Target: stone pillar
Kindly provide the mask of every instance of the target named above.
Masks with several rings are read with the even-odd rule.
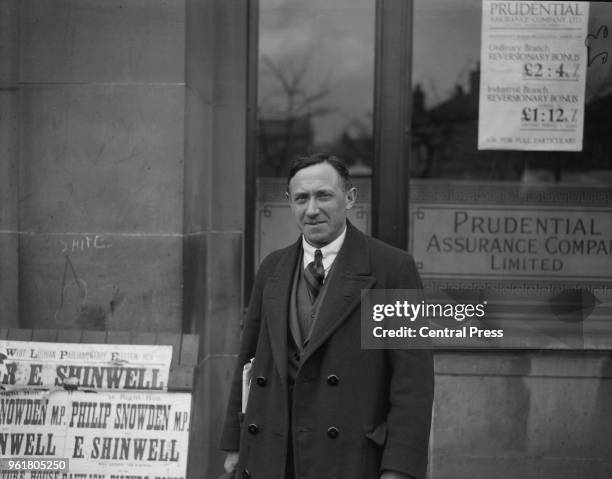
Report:
[[[239,339],[242,310],[242,261],[245,201],[245,180],[247,61],[247,27],[249,2],[245,0],[187,0],[186,87],[185,226],[184,260],[185,264],[185,331],[200,334],[200,360],[197,371],[192,428],[200,433],[191,437],[189,477],[217,478],[222,471],[223,454],[218,451],[217,446],[224,416],[230,378],[233,371]]]
[[[0,73],[2,110],[0,121],[0,197],[1,309],[0,328],[17,326],[43,328],[192,332],[200,335],[200,359],[196,374],[191,444],[190,477],[217,477],[223,462],[217,444],[240,334],[245,196],[245,166],[248,0],[45,0],[8,0],[2,3],[1,54],[2,62]],[[19,121],[3,113],[20,113]]]
[[[0,328],[18,327],[18,232],[19,228],[17,190],[18,176],[19,100],[18,78],[19,66],[19,21],[18,0],[0,1]]]
[[[20,322],[22,327],[172,331],[181,332],[184,132],[184,76],[185,4],[183,0],[53,0],[20,0],[21,102],[19,194],[20,254]]]

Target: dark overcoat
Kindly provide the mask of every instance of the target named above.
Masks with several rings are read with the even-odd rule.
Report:
[[[303,351],[292,394],[292,411],[289,411],[287,362],[289,301],[296,264],[301,255],[301,239],[291,246],[270,254],[261,265],[256,278],[246,318],[221,441],[222,450],[240,450],[236,477],[246,479],[284,479],[288,439],[292,441],[297,479],[377,479],[383,469],[402,472],[419,479],[425,477],[433,391],[433,359],[430,350],[362,350],[360,331],[360,298],[362,289],[418,289],[421,285],[413,260],[407,253],[365,235],[348,223],[345,241],[335,261],[332,274],[309,342]],[[242,365],[255,356],[248,406],[244,419],[241,414]]]

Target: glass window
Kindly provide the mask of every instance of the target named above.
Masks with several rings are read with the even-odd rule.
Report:
[[[611,148],[612,112],[607,106],[612,100],[612,63],[595,59],[588,68],[586,82],[584,145],[582,152],[477,150],[482,0],[467,0],[459,2],[451,0],[415,0],[414,5],[413,117],[412,178],[435,179],[466,179],[490,181],[518,181],[522,182],[547,181],[558,184],[612,185],[612,163],[610,159]],[[604,2],[590,2],[589,32],[594,33],[601,27],[612,26],[612,5]],[[603,53],[612,47],[612,42],[606,42],[602,31],[599,41]]]
[[[550,341],[548,348],[608,348],[601,334],[588,335],[609,319],[610,289],[612,282],[612,63],[607,61],[608,51],[612,50],[612,36],[608,37],[608,28],[612,26],[612,3],[591,2],[587,36],[580,44],[586,57],[588,39],[597,45],[590,53],[586,76],[583,150],[578,152],[497,150],[478,150],[478,130],[482,0],[414,0],[412,150],[410,196],[410,246],[427,288],[480,289],[497,288],[521,291],[525,298],[535,293],[547,306],[539,319],[554,319],[560,303],[572,305],[571,319],[578,329],[571,335],[577,342]],[[535,311],[526,306],[523,315],[535,319]]]
[[[296,157],[315,152],[334,154],[343,158],[348,164],[358,190],[358,202],[349,216],[355,225],[365,231],[370,231],[370,182],[373,158],[373,143],[372,130],[373,104],[375,1],[371,0],[300,1],[296,0],[260,0],[259,36],[257,150],[256,167],[256,190],[255,267],[271,251],[287,245],[296,239],[298,231],[284,196],[287,175],[291,162]]]

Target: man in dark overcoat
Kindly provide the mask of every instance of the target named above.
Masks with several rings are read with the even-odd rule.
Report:
[[[302,233],[296,244],[272,253],[262,262],[256,277],[246,317],[221,440],[221,448],[228,452],[224,467],[240,479],[424,479],[426,474],[433,391],[433,360],[431,350],[361,350],[360,315],[361,289],[421,289],[421,282],[414,263],[409,254],[363,234],[346,219],[347,211],[353,207],[356,197],[345,164],[333,156],[314,155],[296,160],[289,174],[287,197]],[[243,366],[253,358],[252,377],[246,412],[241,414],[242,378]]]

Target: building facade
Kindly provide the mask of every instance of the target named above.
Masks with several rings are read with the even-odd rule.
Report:
[[[474,278],[482,288],[502,284],[552,286],[578,300],[571,321],[586,325],[594,317],[603,324],[612,319],[605,303],[612,280],[612,229],[612,179],[609,63],[596,61],[588,69],[583,152],[575,153],[477,150],[481,3],[414,0],[307,1],[252,0],[2,0],[0,10],[0,329],[61,329],[199,334],[200,341],[194,398],[189,477],[217,478],[224,461],[217,444],[245,308],[256,267],[267,253],[294,240],[296,232],[283,197],[287,165],[294,156],[312,151],[334,152],[347,159],[361,193],[350,219],[361,229],[413,253],[428,287],[453,284],[461,289]],[[559,344],[519,349],[441,350],[436,351],[436,393],[430,464],[430,478],[609,478],[612,473],[612,413],[612,340],[603,328],[601,344]],[[567,217],[591,219],[604,245],[598,256],[551,250],[546,258],[563,260],[566,272],[528,270],[519,263],[492,273],[477,255],[431,249],[431,235],[446,232],[445,217],[428,214],[429,211],[496,211],[499,216]],[[612,7],[592,1],[589,33],[612,24]],[[593,317],[586,296],[595,289],[597,309]],[[612,50],[612,43],[600,34],[600,51]],[[572,244],[574,235],[556,235]]]

